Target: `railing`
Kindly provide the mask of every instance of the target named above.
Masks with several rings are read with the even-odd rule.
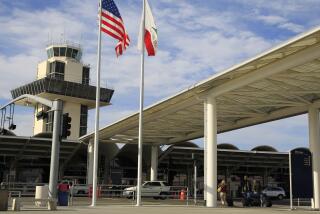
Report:
[[[299,207],[302,206],[310,206],[312,203],[312,199],[308,198],[294,198],[293,201],[293,206]]]
[[[126,199],[132,200],[132,204],[136,198],[136,190],[127,190],[126,188],[134,186],[124,185],[98,185],[97,190],[97,198],[112,199],[117,199],[122,200]],[[157,200],[160,199],[167,199],[179,201],[183,202],[183,204],[189,205],[189,189],[184,186],[170,186],[169,190],[166,190],[162,192],[157,191],[155,192],[149,192],[146,190],[142,190],[142,198],[152,198]],[[75,199],[76,200],[82,197],[86,197],[91,198],[92,196],[92,187],[87,185],[74,185],[70,190],[70,194],[71,198],[70,201],[72,205]]]
[[[97,198],[112,199],[118,199],[123,201],[127,203],[131,201],[133,204],[136,197],[136,192],[131,190],[125,190],[129,187],[134,187],[131,185],[98,185]],[[181,201],[183,205],[184,204],[189,205],[190,193],[189,189],[185,186],[170,186],[170,189],[162,192],[157,192],[149,193],[142,190],[142,198],[153,198],[157,200],[162,199],[168,199],[177,201]],[[11,183],[9,184],[5,183],[5,184],[9,191],[9,198],[20,197],[35,197],[35,192],[36,186],[41,186],[48,185],[45,183]],[[92,197],[92,186],[84,184],[76,184],[70,187],[70,205],[72,205],[74,201],[80,200],[82,201]],[[132,192],[132,195],[124,194],[128,192]]]
[[[21,191],[9,191],[9,199],[13,198],[13,197],[17,198],[15,197],[21,198],[22,194],[21,195]]]
[[[4,183],[4,184],[10,192],[14,193],[15,195],[18,191],[20,194],[20,198],[21,196],[26,197],[30,197],[35,196],[35,192],[36,186],[43,186],[48,184],[42,183]]]

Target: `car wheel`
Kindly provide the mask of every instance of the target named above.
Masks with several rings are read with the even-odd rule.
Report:
[[[271,200],[267,200],[266,203],[266,207],[271,207],[272,205],[272,204]]]
[[[165,200],[166,199],[168,194],[165,192],[161,192],[160,195],[160,199]]]
[[[249,203],[247,199],[243,198],[242,198],[241,202],[243,207],[248,207],[249,205]]]
[[[278,197],[279,200],[281,200],[285,197],[281,194],[279,194]]]

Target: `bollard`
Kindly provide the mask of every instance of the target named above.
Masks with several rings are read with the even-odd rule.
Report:
[[[20,211],[21,206],[21,202],[19,198],[13,198],[12,205],[12,211]]]

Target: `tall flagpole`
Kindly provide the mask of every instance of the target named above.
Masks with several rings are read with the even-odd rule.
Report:
[[[142,45],[141,56],[141,68],[140,95],[140,104],[139,125],[139,131],[138,152],[138,164],[137,183],[137,199],[136,206],[141,206],[141,192],[142,172],[142,161],[143,141],[143,114],[144,94],[144,47],[145,23],[145,0],[143,0],[143,15],[141,27],[141,40],[143,41],[140,41]]]
[[[97,192],[97,179],[98,163],[98,159],[99,139],[99,123],[100,93],[100,77],[101,57],[101,16],[102,0],[99,0],[99,15],[98,36],[98,41],[97,62],[97,74],[96,79],[97,77],[96,96],[96,102],[95,123],[95,128],[94,149],[94,153],[93,174],[93,179],[92,198],[92,202],[91,206],[96,206]]]

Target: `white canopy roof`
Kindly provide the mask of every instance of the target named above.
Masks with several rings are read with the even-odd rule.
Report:
[[[236,129],[305,113],[311,105],[320,107],[320,28],[316,28],[287,42],[251,59],[215,75],[175,95],[144,109],[144,143],[170,144],[203,137],[204,129],[204,102],[207,95],[215,96],[217,101],[218,129],[219,133]],[[138,133],[138,118],[140,114],[136,113],[105,127],[100,130],[100,141],[108,143],[137,143]],[[88,141],[94,138],[94,132],[80,138],[81,141]]]

